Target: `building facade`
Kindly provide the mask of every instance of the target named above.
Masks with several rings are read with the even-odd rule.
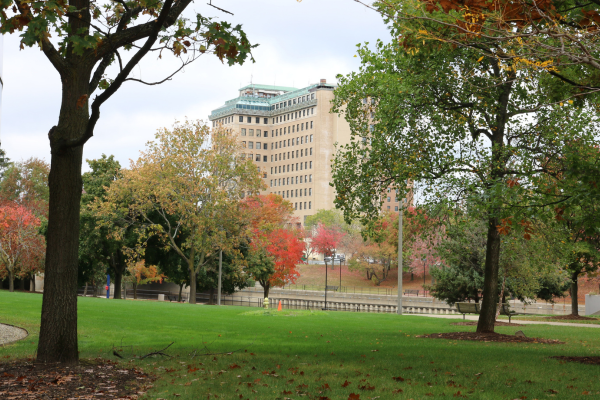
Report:
[[[336,151],[336,147],[350,142],[350,127],[342,116],[330,112],[335,85],[329,84],[323,79],[318,83],[299,89],[295,88],[254,84],[239,89],[239,96],[234,99],[226,101],[225,105],[213,110],[209,118],[215,127],[219,124],[237,133],[239,140],[244,146],[245,157],[251,158],[263,172],[263,178],[267,188],[262,194],[274,193],[280,195],[293,204],[295,216],[303,223],[306,217],[315,213],[320,209],[330,209],[334,207],[334,188],[329,185],[332,180],[331,163]]]

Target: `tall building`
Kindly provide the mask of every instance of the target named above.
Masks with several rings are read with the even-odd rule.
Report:
[[[334,86],[321,78],[320,82],[300,89],[287,87],[253,84],[239,89],[239,95],[213,111],[209,118],[215,127],[219,124],[236,132],[244,148],[245,157],[251,158],[262,171],[267,188],[262,194],[277,193],[294,205],[294,214],[303,223],[306,217],[315,213],[320,209],[330,209],[334,207],[334,188],[329,185],[332,179],[331,163],[336,151],[335,144],[344,145],[350,142],[350,127],[342,116],[330,112]]]

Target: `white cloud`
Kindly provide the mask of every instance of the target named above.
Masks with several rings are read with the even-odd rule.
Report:
[[[129,81],[101,108],[101,117],[96,127],[94,136],[84,147],[84,158],[98,158],[102,153],[113,154],[125,167],[131,158],[135,159],[147,141],[152,139],[157,128],[171,125],[177,119],[189,118],[206,120],[211,111],[237,95],[237,89],[251,82],[287,86],[303,87],[324,78],[333,83],[338,73],[346,74],[359,67],[358,58],[354,58],[357,43],[368,41],[372,43],[378,38],[388,40],[389,34],[378,14],[351,0],[256,0],[251,2],[235,0],[212,0],[213,4],[235,13],[233,17],[208,6],[201,2],[194,3],[193,10],[228,21],[242,24],[251,42],[261,44],[253,52],[256,63],[248,62],[242,66],[227,67],[213,56],[206,56],[188,67],[170,81],[158,86],[147,86]],[[57,122],[61,96],[60,80],[58,74],[37,48],[19,51],[18,37],[15,33],[4,38],[4,82],[1,135],[2,145],[10,158],[16,160],[34,156],[50,160],[47,132]],[[133,73],[147,80],[163,79],[177,64],[175,60],[165,58],[158,60],[150,56]]]

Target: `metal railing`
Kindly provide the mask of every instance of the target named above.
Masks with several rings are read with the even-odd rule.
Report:
[[[365,294],[372,294],[393,296],[397,296],[397,288],[367,287],[345,286],[340,286],[337,290],[338,293]],[[325,292],[325,285],[304,285],[294,284],[292,285],[287,285],[283,287],[276,287],[272,289],[288,290],[309,291]],[[429,291],[420,289],[419,290],[405,289],[403,292],[403,296],[430,297]],[[332,284],[336,283],[333,279]]]

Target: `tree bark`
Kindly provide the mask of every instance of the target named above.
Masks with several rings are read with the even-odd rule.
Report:
[[[179,302],[183,301],[182,300],[182,292],[183,284],[180,284],[179,287],[178,303]]]
[[[85,297],[87,296],[88,284],[86,281],[84,288],[84,291],[83,296]]]
[[[192,264],[189,266],[190,276],[190,285],[189,304],[196,304],[196,278],[196,274]]]
[[[488,227],[485,264],[483,293],[481,309],[477,327],[477,333],[489,333],[494,332],[496,306],[498,299],[497,287],[498,283],[498,273],[501,239],[497,228],[498,222],[498,218],[489,218],[488,223]]]
[[[263,290],[264,298],[268,298],[269,295],[270,285],[268,281],[264,284],[261,283],[262,287],[263,285]]]
[[[10,268],[9,270],[9,275],[8,273],[9,283],[9,292],[14,292],[14,273]]]
[[[30,290],[31,292],[35,292],[36,291],[35,276],[36,275],[32,275],[31,277]]]
[[[114,289],[114,293],[113,298],[116,299],[122,299],[122,281],[123,273],[117,268],[115,268]]]
[[[83,146],[71,147],[62,147],[65,142],[78,139],[84,134],[89,120],[88,103],[83,96],[88,96],[91,67],[75,65],[61,75],[62,87],[62,98],[58,124],[50,130],[49,135],[51,150],[51,167],[48,180],[49,192],[49,206],[45,268],[45,284],[43,298],[40,332],[36,361],[44,363],[50,362],[70,364],[78,362],[77,323],[77,281],[80,220],[80,204],[82,188],[82,180],[81,173]]]
[[[571,315],[575,316],[579,316],[578,307],[578,274],[573,274],[571,279],[572,279],[570,291],[571,297],[571,301],[572,311]]]

